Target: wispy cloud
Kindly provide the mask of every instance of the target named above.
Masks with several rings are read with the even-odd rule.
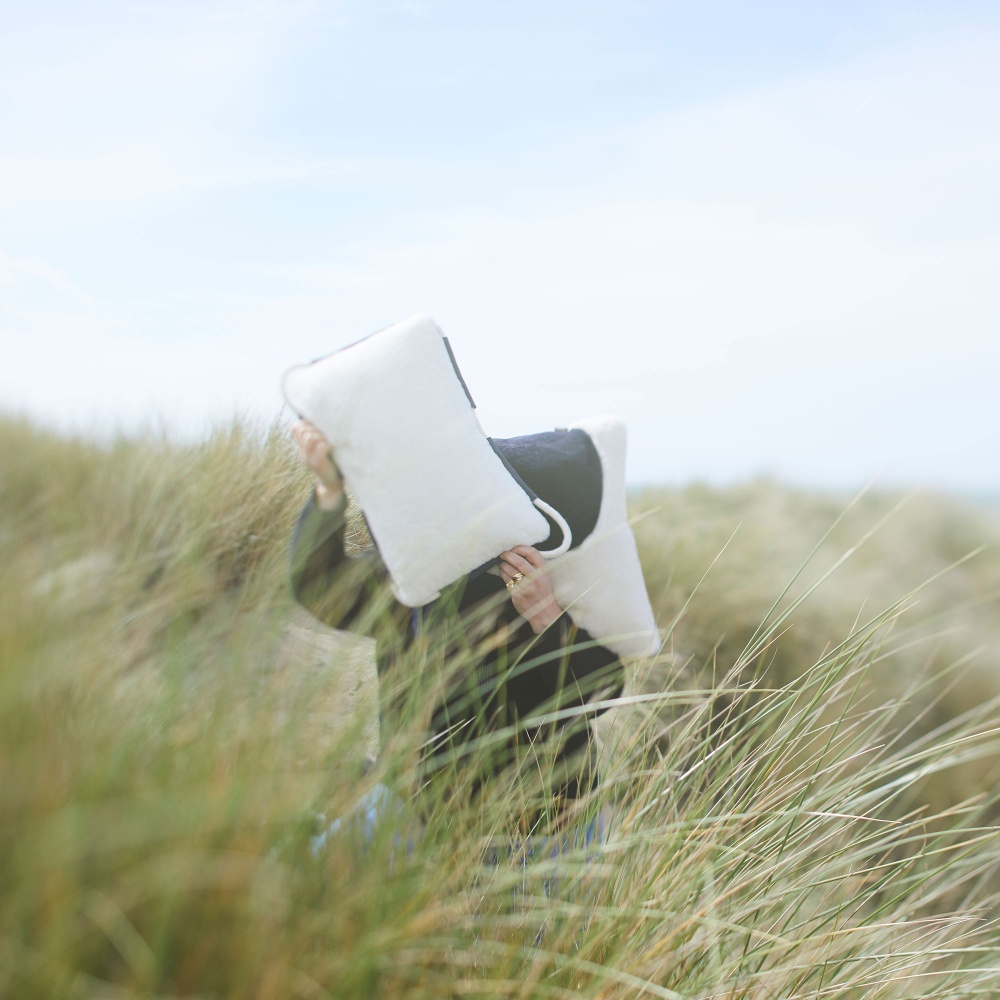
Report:
[[[53,5],[49,19],[36,12],[33,21],[0,36],[0,92],[4,106],[4,127],[0,142],[0,210],[12,211],[37,203],[104,203],[176,196],[219,186],[297,177],[315,167],[258,147],[253,134],[255,104],[265,98],[268,71],[303,11],[302,3],[217,3],[89,7],[85,18],[66,5]]]
[[[929,430],[928,399],[942,419],[936,458],[902,446],[892,451],[904,475],[933,462],[955,480],[983,474],[975,454],[1000,421],[982,389],[983,372],[1000,370],[995,274],[1000,272],[1000,137],[990,128],[1000,87],[1000,32],[995,25],[915,36],[813,69],[691,100],[643,117],[577,116],[563,128],[509,132],[505,141],[467,142],[444,106],[436,132],[450,141],[405,143],[365,116],[365,77],[356,91],[293,92],[304,112],[292,132],[268,132],[269,87],[287,87],[314,12],[277,4],[155,7],[163,31],[142,33],[134,20],[55,30],[50,56],[36,65],[9,39],[0,45],[3,100],[18,107],[0,164],[0,204],[8,236],[0,333],[18,344],[18,363],[35,372],[61,357],[72,374],[91,364],[93,378],[26,390],[9,367],[0,396],[65,416],[140,412],[152,401],[191,422],[236,403],[274,413],[282,367],[321,354],[418,309],[432,314],[448,331],[491,430],[502,435],[550,426],[598,410],[617,409],[631,421],[637,479],[771,468],[792,475],[806,467],[864,479],[882,461],[863,442],[879,436],[883,456],[906,427]],[[310,115],[333,92],[355,130],[344,139],[322,114]],[[378,80],[383,104],[413,81],[382,68]],[[834,385],[847,436],[825,412],[823,378]],[[962,462],[941,459],[949,436],[971,443]],[[145,208],[169,202],[183,220],[176,226]],[[114,354],[113,389],[93,357]],[[89,208],[85,225],[63,230],[59,220]],[[111,216],[142,219],[113,230],[124,246],[108,239]],[[352,31],[357,4],[336,8]],[[662,438],[680,426],[684,437],[664,450]],[[42,217],[55,240],[34,236]],[[405,18],[395,2],[380,10]],[[325,51],[309,53],[321,70]]]

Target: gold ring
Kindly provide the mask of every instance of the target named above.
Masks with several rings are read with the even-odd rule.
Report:
[[[514,584],[514,582],[515,581],[511,580],[506,582],[506,587],[509,591],[513,590]]]
[[[516,570],[513,576],[512,581],[514,584],[518,583],[522,581],[524,577],[522,573]]]

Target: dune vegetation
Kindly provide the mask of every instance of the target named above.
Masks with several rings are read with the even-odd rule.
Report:
[[[868,493],[856,498],[797,490],[764,480],[733,487],[649,488],[631,496],[637,541],[664,641],[662,655],[636,666],[627,692],[602,719],[602,780],[580,817],[606,816],[604,842],[530,851],[516,820],[545,796],[548,762],[526,752],[515,780],[499,781],[470,803],[462,793],[477,762],[458,759],[447,782],[413,801],[413,759],[434,687],[453,668],[429,645],[415,644],[397,669],[413,721],[388,735],[373,772],[359,764],[372,745],[371,644],[323,630],[291,602],[286,579],[286,539],[310,485],[282,429],[234,422],[191,444],[154,430],[109,441],[63,436],[11,417],[0,422],[0,997],[39,998],[523,997],[802,998],[994,997],[1000,985],[1000,518],[944,495]],[[351,821],[318,852],[309,849],[325,815],[349,817],[356,799],[381,781],[402,796],[369,843]]]

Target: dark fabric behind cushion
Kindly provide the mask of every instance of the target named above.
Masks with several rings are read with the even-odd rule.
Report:
[[[580,428],[562,429],[506,439],[494,438],[494,444],[530,489],[561,513],[569,525],[573,536],[571,548],[577,547],[589,536],[597,523],[602,499],[602,469],[599,455],[589,435]],[[543,549],[555,547],[562,540],[562,531],[548,518],[551,536],[537,547]]]

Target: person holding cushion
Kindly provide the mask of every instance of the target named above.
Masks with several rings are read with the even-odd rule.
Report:
[[[378,621],[391,627],[379,630],[376,655],[382,702],[382,733],[393,726],[393,709],[383,694],[397,655],[416,635],[436,631],[456,655],[455,664],[471,663],[464,673],[451,679],[432,715],[423,774],[431,774],[476,739],[502,731],[506,736],[491,751],[469,795],[514,762],[518,743],[549,741],[560,777],[547,812],[556,819],[562,807],[591,789],[596,776],[590,764],[593,736],[590,723],[599,710],[583,710],[589,701],[617,696],[623,688],[624,668],[619,657],[576,625],[556,600],[544,558],[533,546],[518,545],[500,554],[496,568],[471,574],[444,590],[432,604],[415,610],[385,599],[385,569],[374,547],[354,558],[345,552],[348,501],[328,442],[314,425],[301,419],[291,428],[300,458],[316,476],[314,491],[295,525],[291,547],[291,582],[295,598],[330,627],[371,631]],[[496,442],[513,468],[538,495],[556,494],[562,507],[573,508],[572,533],[583,540],[596,522],[600,499],[600,464],[589,438],[579,430]],[[533,716],[579,708],[556,723],[532,724]]]

